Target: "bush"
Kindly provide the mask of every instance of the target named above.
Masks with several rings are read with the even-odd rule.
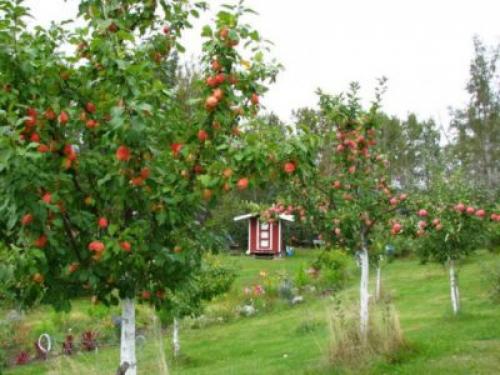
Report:
[[[302,289],[307,285],[310,283],[309,277],[306,271],[305,266],[303,263],[299,266],[295,278],[295,284],[297,288]]]
[[[319,271],[318,285],[321,289],[332,290],[336,291],[340,289],[345,285],[349,278],[348,266],[349,264],[349,257],[344,251],[327,249],[322,251],[318,257],[314,262],[312,266]]]

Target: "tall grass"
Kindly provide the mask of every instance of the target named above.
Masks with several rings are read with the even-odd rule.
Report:
[[[400,325],[399,316],[393,305],[387,302],[370,306],[370,317],[368,334],[365,339],[360,333],[359,313],[355,305],[345,306],[338,304],[334,309],[334,313],[330,316],[329,325],[329,335],[330,339],[328,355],[328,361],[331,366],[351,369],[364,367],[374,360],[383,357],[389,362],[397,362],[402,352],[406,351],[409,347]]]

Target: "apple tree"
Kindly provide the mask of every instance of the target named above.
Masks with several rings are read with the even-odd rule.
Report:
[[[335,245],[358,255],[361,267],[360,292],[360,332],[362,337],[366,339],[369,317],[369,304],[368,283],[370,255],[377,260],[381,246],[375,246],[375,242],[385,235],[395,236],[403,232],[402,219],[407,198],[406,194],[398,192],[392,187],[387,171],[388,162],[377,148],[377,137],[381,127],[380,116],[378,111],[384,87],[384,79],[376,94],[376,99],[367,111],[362,108],[358,95],[359,86],[354,83],[348,93],[334,96],[319,91],[319,101],[322,133],[318,137],[319,146],[315,157],[316,163],[306,180],[297,176],[292,180],[291,189],[293,200],[303,206],[306,212],[305,218],[317,232],[328,247]]]
[[[136,374],[134,302],[139,301],[161,307],[175,290],[182,287],[199,267],[205,236],[199,216],[216,203],[217,197],[231,190],[244,190],[265,181],[269,175],[279,176],[283,165],[292,155],[298,162],[306,153],[299,147],[284,147],[256,135],[247,136],[240,126],[244,119],[255,116],[267,84],[274,79],[280,67],[263,56],[266,46],[258,32],[241,19],[251,11],[242,5],[226,7],[217,14],[214,25],[203,27],[203,79],[198,82],[199,98],[183,100],[169,78],[168,61],[173,52],[182,53],[181,34],[208,4],[202,2],[154,0],[143,1],[81,0],[78,12],[85,26],[69,31],[62,25],[30,29],[25,22],[30,13],[21,0],[0,0],[2,27],[0,31],[0,188],[0,240],[10,248],[5,263],[14,277],[3,293],[25,309],[38,302],[54,305],[58,309],[70,309],[72,298],[84,295],[106,304],[122,304],[121,366],[130,374]]]
[[[479,248],[486,245],[492,228],[498,230],[499,215],[494,211],[495,207],[491,206],[486,209],[477,202],[486,202],[477,194],[477,190],[470,187],[457,175],[442,177],[436,176],[429,191],[415,198],[416,207],[412,213],[411,220],[417,246],[417,253],[423,261],[434,261],[447,266],[449,271],[450,293],[453,313],[457,314],[461,308],[457,267],[460,260]]]

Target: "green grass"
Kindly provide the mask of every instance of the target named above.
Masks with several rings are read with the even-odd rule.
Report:
[[[400,315],[401,324],[412,349],[391,359],[390,363],[382,358],[374,359],[367,368],[356,370],[352,373],[381,374],[496,374],[500,368],[500,306],[490,302],[483,280],[483,265],[499,261],[498,255],[479,253],[462,266],[459,273],[463,312],[455,318],[451,313],[447,273],[440,265],[420,265],[414,260],[399,260],[384,267],[383,276],[385,295],[392,299]],[[329,338],[328,315],[335,300],[331,297],[309,297],[304,304],[293,307],[284,307],[248,318],[237,319],[228,323],[212,325],[198,329],[182,328],[181,335],[183,357],[176,362],[167,357],[171,374],[325,374],[344,373],[340,370],[329,368],[326,362]],[[82,354],[69,359],[63,357],[47,362],[9,369],[4,373],[9,375],[32,374],[113,374],[116,368],[118,349],[101,349],[97,354]],[[308,264],[314,257],[314,252],[299,251],[295,257],[278,260],[257,260],[245,257],[227,257],[227,261],[235,265],[240,270],[234,289],[242,288],[259,280],[259,271],[271,273],[285,272],[293,276],[302,263]],[[146,345],[138,348],[139,374],[160,374],[162,353],[170,351],[169,337],[165,336],[162,351],[159,339],[150,337]],[[355,303],[357,296],[357,281],[355,278],[348,288],[334,297],[346,304]],[[42,315],[35,311],[34,315],[41,319]]]

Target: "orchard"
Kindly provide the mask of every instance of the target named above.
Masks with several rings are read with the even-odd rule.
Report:
[[[271,90],[283,66],[272,58],[272,43],[249,23],[258,15],[242,1],[210,11],[209,2],[197,0],[79,0],[70,20],[44,27],[33,24],[28,0],[0,0],[0,312],[0,369],[30,364],[35,374],[51,367],[49,361],[81,351],[104,355],[120,350],[119,362],[95,370],[128,375],[151,371],[151,362],[135,344],[150,334],[144,313],[161,323],[157,332],[162,372],[168,373],[163,337],[172,337],[173,373],[191,370],[201,373],[296,372],[387,373],[389,366],[408,366],[408,373],[441,373],[435,363],[457,362],[456,372],[487,372],[500,365],[492,347],[480,353],[479,339],[500,337],[496,322],[500,295],[498,261],[500,219],[498,153],[500,94],[497,85],[498,48],[490,53],[476,38],[467,91],[470,97],[466,108],[453,110],[448,127],[412,113],[401,119],[382,109],[389,80],[380,78],[370,105],[366,105],[359,84],[353,81],[346,92],[333,94],[318,88],[316,108],[295,108],[286,122],[273,112],[276,96]],[[93,329],[81,330],[79,350],[69,327],[71,312],[91,320],[103,315],[108,336],[113,324],[119,333],[107,349]],[[65,329],[52,354],[41,345],[58,323]],[[480,358],[492,356],[491,363],[464,365],[456,353],[470,359],[472,346]],[[293,84],[313,79],[316,64],[310,61]],[[193,29],[200,30],[197,46],[183,45]],[[446,278],[452,309],[440,302]],[[200,58],[190,66],[188,49],[199,46]],[[432,361],[412,346],[424,347],[432,341]],[[399,322],[398,309],[410,331],[408,341]],[[304,50],[299,38],[291,38],[295,54]],[[288,103],[294,94],[275,85]],[[247,227],[232,222],[251,216]],[[328,348],[325,362],[315,347]],[[25,323],[26,315],[42,322]],[[437,358],[439,349],[451,358]],[[300,26],[301,37],[311,30]],[[442,342],[434,339],[436,332],[443,335]]]

